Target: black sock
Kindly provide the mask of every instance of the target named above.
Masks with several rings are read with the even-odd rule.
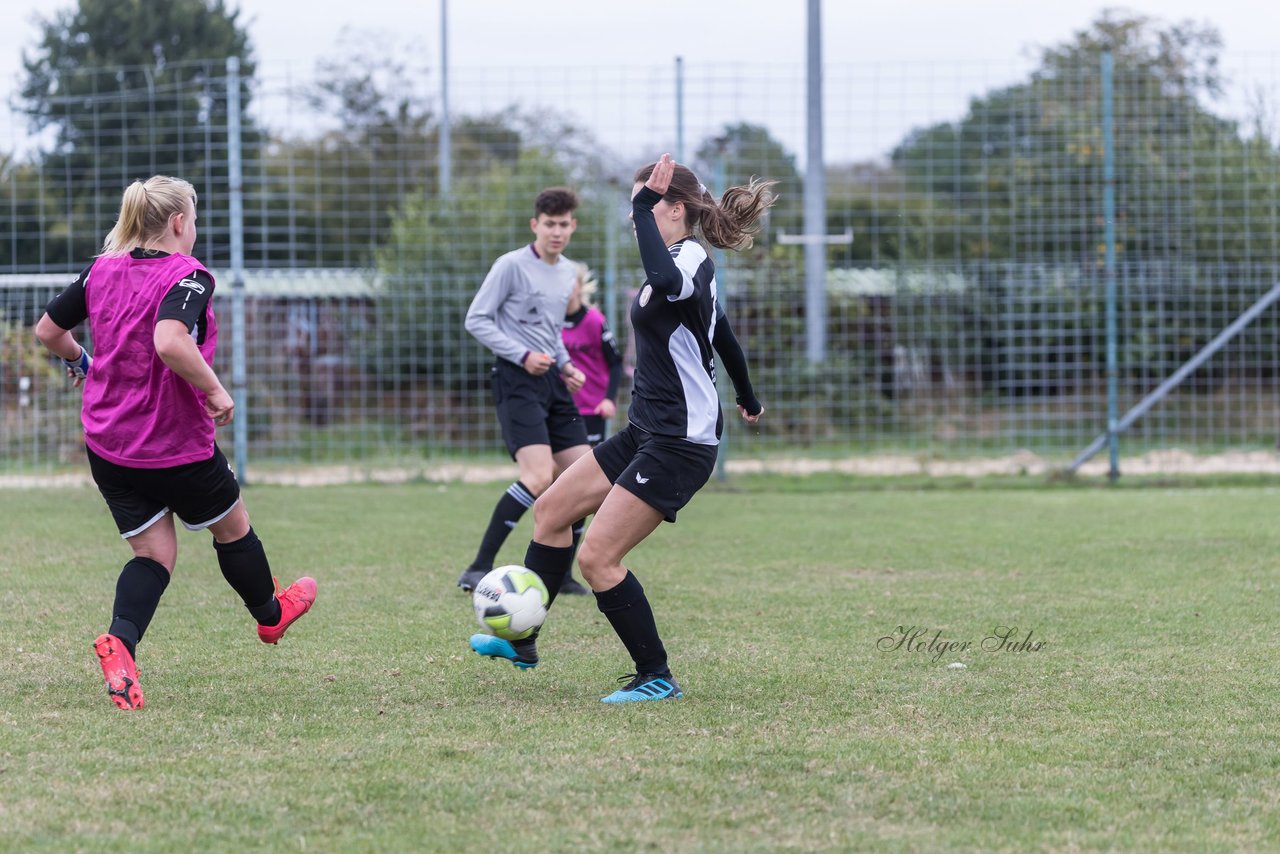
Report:
[[[259,624],[273,626],[279,623],[281,616],[280,606],[274,595],[274,583],[264,547],[251,527],[247,534],[239,540],[229,543],[213,542],[222,573],[229,584],[240,596],[249,612]]]
[[[553,603],[570,568],[573,560],[574,550],[572,545],[560,548],[547,546],[531,541],[526,552],[524,566],[538,574],[547,588],[549,595],[548,607]]]
[[[595,593],[598,608],[607,618],[635,662],[638,674],[669,675],[666,652],[660,639],[651,607],[638,579],[629,570],[623,581],[609,590]]]
[[[511,531],[515,529],[523,515],[533,505],[535,497],[523,483],[517,481],[510,485],[496,505],[471,568],[493,569],[493,563],[498,553]]]
[[[108,632],[122,641],[132,657],[136,657],[136,648],[155,613],[158,603],[170,580],[170,574],[161,563],[146,557],[135,557],[123,566],[117,582],[112,622]]]

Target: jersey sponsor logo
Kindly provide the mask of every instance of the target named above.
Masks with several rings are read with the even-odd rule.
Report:
[[[641,308],[646,307],[650,300],[652,295],[652,288],[650,285],[646,284],[640,292],[638,303]]]
[[[637,483],[643,485],[649,482],[650,478],[642,477],[640,473],[636,471],[635,478]]]
[[[197,281],[189,278],[185,278],[179,282],[177,286],[189,289],[197,294],[202,295],[205,293],[205,287]]]

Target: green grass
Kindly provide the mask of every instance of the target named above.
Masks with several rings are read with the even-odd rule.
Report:
[[[590,601],[558,601],[540,644],[544,664],[529,674],[470,654],[465,641],[475,626],[468,599],[453,588],[501,486],[371,485],[312,489],[252,488],[246,500],[282,581],[308,571],[320,580],[318,604],[277,648],[260,644],[202,535],[183,535],[178,570],[139,653],[147,709],[123,714],[108,702],[89,642],[106,627],[115,577],[127,554],[93,490],[1,492],[0,822],[5,850],[571,851],[1259,850],[1280,843],[1280,757],[1274,706],[1280,684],[1274,488],[1230,486],[1131,489],[1002,487],[876,490],[832,476],[807,480],[751,479],[709,489],[635,551],[629,563],[647,587],[685,699],[610,708],[599,703],[630,662]],[[877,648],[901,625],[977,647],[944,655]],[[1046,644],[1037,652],[983,651],[979,645],[1001,625]],[[526,520],[501,556],[518,563],[530,530]]]

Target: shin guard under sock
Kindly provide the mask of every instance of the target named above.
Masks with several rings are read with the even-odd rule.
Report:
[[[541,578],[548,591],[549,597],[548,607],[553,603],[570,568],[574,557],[574,548],[570,546],[560,548],[547,546],[531,541],[526,552],[524,566],[533,571]]]
[[[623,581],[609,590],[595,593],[598,608],[607,618],[634,661],[639,674],[669,674],[667,655],[659,636],[653,613],[642,586],[634,574],[628,571]]]
[[[498,553],[511,531],[515,529],[523,515],[533,505],[535,497],[523,483],[517,481],[510,485],[496,505],[471,568],[491,569]]]
[[[247,534],[239,540],[229,543],[213,542],[222,573],[227,582],[240,596],[246,607],[257,622],[261,625],[273,626],[279,623],[281,614],[279,604],[274,595],[275,585],[263,545],[251,527]]]
[[[121,640],[131,655],[136,658],[136,648],[155,613],[158,603],[170,580],[170,574],[160,562],[146,557],[135,557],[124,565],[117,582],[112,621],[108,632]]]

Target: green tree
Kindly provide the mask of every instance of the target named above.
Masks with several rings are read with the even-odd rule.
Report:
[[[0,153],[0,233],[5,236],[0,242],[0,272],[15,272],[41,269],[42,259],[65,252],[70,232],[59,216],[59,207],[55,199],[43,190],[44,185],[38,165],[29,159],[20,159],[9,153]],[[62,246],[49,246],[60,241]]]
[[[940,262],[963,270],[982,330],[981,372],[1004,394],[1056,394],[1070,387],[1072,371],[1099,370],[1103,359],[1096,302],[1107,246],[1103,215],[1104,175],[1102,55],[1113,56],[1113,111],[1116,217],[1115,245],[1123,294],[1121,361],[1144,388],[1202,345],[1204,306],[1209,298],[1225,317],[1235,316],[1274,281],[1280,154],[1260,120],[1253,128],[1216,115],[1212,108],[1223,87],[1217,64],[1222,42],[1214,28],[1192,24],[1165,25],[1148,18],[1108,13],[1065,43],[1045,50],[1028,80],[974,98],[965,117],[912,132],[892,154],[892,169],[905,183],[887,202],[907,221],[921,212],[920,200],[929,200],[929,219],[919,224],[932,239],[903,244],[897,263],[919,267]],[[1012,345],[1014,341],[1046,342],[1056,338],[1078,341],[1075,355]]]
[[[604,196],[618,187],[596,183],[591,176],[605,173],[604,165],[581,160],[577,150],[590,147],[557,130],[547,135],[556,141],[552,149],[535,140],[542,135],[536,124],[517,127],[518,117],[510,115],[462,122],[461,147],[472,154],[455,177],[449,198],[426,192],[406,195],[393,217],[388,237],[376,254],[381,288],[378,298],[378,335],[370,355],[385,388],[404,389],[421,380],[453,390],[473,390],[485,380],[490,354],[462,331],[466,309],[494,259],[533,240],[529,225],[537,192],[549,186],[570,186],[579,193],[578,227],[566,255],[598,267],[603,260],[604,230],[614,225],[602,213],[611,203]],[[494,142],[508,140],[513,132],[517,143],[512,158],[508,149],[495,150]]]
[[[263,152],[252,181],[246,185],[246,263],[265,266],[372,267],[376,250],[391,229],[391,217],[405,197],[433,189],[436,181],[436,128],[432,111],[415,80],[422,72],[381,42],[370,43],[366,34],[346,32],[328,58],[318,64],[316,81],[304,89],[305,101],[314,117],[309,134],[278,138]]]
[[[1122,258],[1220,262],[1242,260],[1250,253],[1244,244],[1275,202],[1275,184],[1248,180],[1275,168],[1277,151],[1262,139],[1247,140],[1237,124],[1214,115],[1206,105],[1221,92],[1218,60],[1222,40],[1212,27],[1189,24],[1163,26],[1150,18],[1106,14],[1067,43],[1047,49],[1029,80],[974,99],[965,118],[913,132],[893,151],[892,162],[908,181],[903,200],[921,193],[961,212],[959,253],[963,258],[1096,265],[1102,260],[1103,151],[1101,57],[1108,50],[1114,58],[1114,111],[1118,246]]]
[[[746,184],[753,177],[775,180],[778,200],[769,213],[767,234],[762,234],[759,242],[765,246],[773,245],[778,233],[800,233],[803,221],[803,187],[794,156],[763,125],[742,122],[725,126],[721,133],[704,139],[695,152],[695,166],[700,177],[717,198],[728,187]]]
[[[853,243],[832,245],[828,251],[829,262],[836,267],[880,267],[923,258],[946,260],[955,258],[970,237],[962,233],[960,216],[950,198],[944,193],[908,193],[906,176],[897,167],[875,163],[857,163],[827,167],[827,229],[829,233],[853,232]]]
[[[70,239],[48,241],[41,265],[76,264],[94,252],[115,215],[121,191],[132,180],[159,173],[175,174],[194,182],[201,197],[202,237],[197,249],[207,263],[218,263],[227,246],[227,98],[224,61],[232,55],[241,59],[241,121],[246,160],[251,159],[258,140],[247,112],[254,67],[249,37],[238,21],[239,12],[228,8],[223,0],[78,0],[77,4],[43,21],[37,46],[23,57],[25,76],[20,95],[34,130],[52,132],[53,146],[41,156],[41,167]]]

